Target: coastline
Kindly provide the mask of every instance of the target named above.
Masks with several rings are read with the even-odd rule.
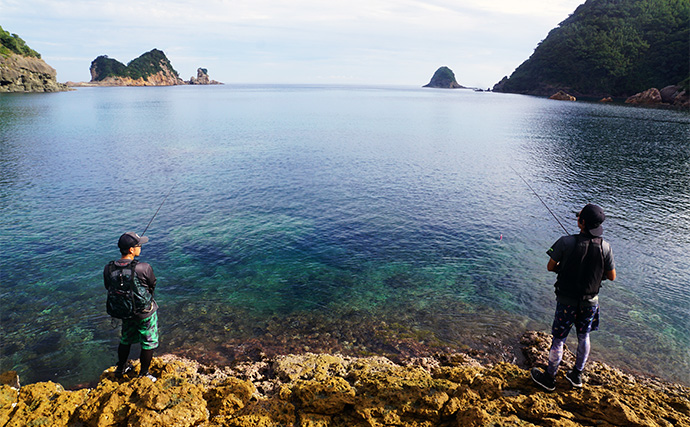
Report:
[[[595,360],[588,366],[584,390],[572,389],[562,376],[575,357],[567,350],[555,393],[546,393],[533,384],[526,367],[545,365],[550,337],[542,332],[526,332],[520,339],[524,361],[517,363],[481,362],[467,353],[439,353],[424,357],[412,357],[394,362],[382,356],[355,357],[324,353],[311,353],[269,356],[262,354],[231,366],[215,366],[169,354],[154,358],[151,371],[158,381],[127,376],[122,379],[114,378],[113,366],[104,371],[96,387],[67,390],[52,382],[29,384],[18,389],[7,385],[0,386],[0,426],[32,425],[41,423],[54,426],[107,426],[126,425],[161,426],[349,426],[419,426],[549,425],[568,426],[593,425],[690,426],[690,388],[649,377],[630,374]],[[11,372],[2,375],[4,383],[18,380]],[[133,361],[135,373],[139,362]]]

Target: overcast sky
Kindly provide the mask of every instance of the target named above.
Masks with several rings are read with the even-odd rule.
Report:
[[[0,26],[11,33],[16,33],[50,65],[58,71],[58,81],[88,81],[90,61],[102,54],[125,63],[154,48],[163,50],[183,79],[190,79],[199,67],[207,68],[211,78],[227,83],[381,84],[420,86],[427,83],[437,68],[444,65],[453,70],[459,83],[466,86],[485,88],[491,87],[527,59],[552,28],[568,17],[584,0],[290,0],[147,0],[0,0]]]

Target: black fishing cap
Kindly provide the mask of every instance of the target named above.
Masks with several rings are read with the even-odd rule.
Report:
[[[118,247],[122,250],[129,250],[129,248],[144,244],[148,242],[149,238],[145,236],[141,236],[141,237],[137,234],[133,232],[127,232],[120,236],[118,243]]]
[[[587,204],[581,211],[578,216],[579,218],[583,219],[586,228],[592,236],[598,237],[603,234],[603,229],[602,224],[605,220],[605,216],[604,212],[602,208],[596,205],[592,204]]]

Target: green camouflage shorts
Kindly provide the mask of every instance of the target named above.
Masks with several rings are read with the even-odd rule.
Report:
[[[122,327],[120,344],[127,345],[140,343],[143,350],[155,349],[159,346],[158,337],[157,312],[154,312],[151,316],[145,319],[124,319],[122,322]]]

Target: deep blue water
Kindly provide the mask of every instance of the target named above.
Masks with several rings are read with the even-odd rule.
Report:
[[[274,344],[277,351],[342,351],[357,354],[408,354],[419,345],[448,350],[486,349],[516,340],[525,329],[549,330],[554,308],[553,274],[546,271],[546,249],[563,233],[559,225],[511,167],[527,180],[570,231],[576,232],[575,212],[591,201],[606,210],[605,236],[613,245],[619,280],[603,283],[601,330],[593,334],[593,358],[630,369],[690,384],[690,274],[687,251],[690,247],[690,116],[687,112],[579,102],[570,103],[525,96],[397,87],[265,86],[226,85],[221,87],[83,88],[73,92],[35,95],[0,95],[0,237],[4,253],[0,266],[0,370],[18,369],[23,383],[50,379],[70,385],[92,381],[115,361],[118,331],[105,313],[102,267],[118,255],[116,240],[123,231],[142,231],[171,187],[173,191],[149,229],[141,260],[152,264],[158,278],[157,299],[160,305],[161,349],[219,362],[232,361],[252,346],[262,349]]]

